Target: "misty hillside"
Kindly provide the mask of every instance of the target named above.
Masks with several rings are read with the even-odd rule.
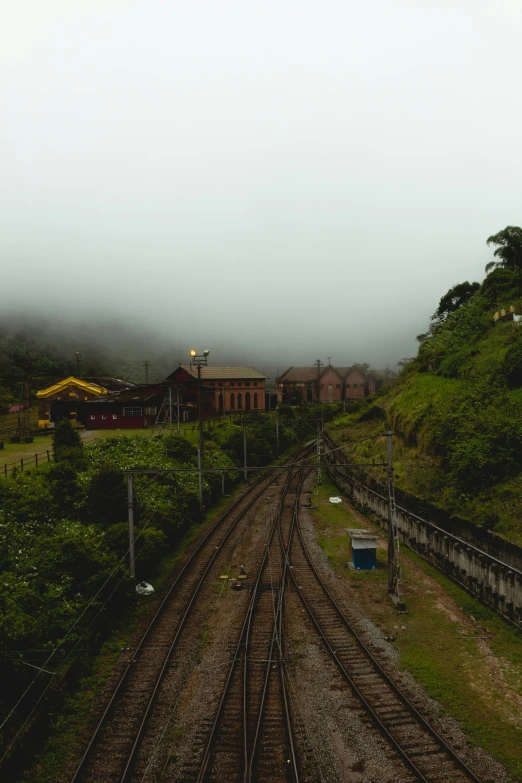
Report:
[[[397,381],[377,400],[385,409],[396,437],[394,447],[397,486],[437,505],[457,516],[464,517],[522,544],[522,328],[512,320],[494,320],[495,313],[514,305],[520,313],[519,283],[517,273],[507,269],[495,269],[480,285],[466,283],[464,302],[446,295],[433,318],[430,332],[419,336],[420,344],[417,357],[405,365]],[[360,412],[339,418],[332,430],[334,437],[348,440],[382,431],[382,421],[360,421]],[[355,447],[355,454],[378,461],[385,458],[381,447],[364,443]]]
[[[121,377],[138,383],[146,381],[144,360],[149,360],[149,381],[163,379],[177,363],[173,357],[181,352],[169,347],[165,339],[160,336],[137,330],[122,322],[101,324],[67,323],[37,317],[23,320],[10,317],[0,320],[0,413],[4,412],[5,406],[19,400],[22,379],[30,379],[32,391],[43,388],[55,379],[77,373],[76,351],[80,354],[80,373],[83,377],[106,375]]]

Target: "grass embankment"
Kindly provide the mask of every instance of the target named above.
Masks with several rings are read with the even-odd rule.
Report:
[[[445,712],[458,721],[473,743],[483,748],[504,764],[517,781],[522,781],[522,747],[520,741],[522,722],[522,647],[520,634],[506,624],[494,613],[479,603],[408,549],[402,549],[403,593],[408,612],[398,616],[387,595],[386,545],[383,539],[379,542],[376,571],[355,572],[348,570],[348,540],[343,527],[367,527],[380,530],[351,507],[343,496],[343,504],[335,506],[329,503],[328,497],[340,494],[326,477],[316,496],[318,510],[312,512],[320,544],[327,555],[336,573],[346,580],[347,587],[356,591],[357,601],[364,613],[382,629],[385,635],[395,637],[394,645],[400,653],[400,666],[411,673],[431,697],[439,701]]]
[[[415,375],[402,387],[394,387],[377,402],[387,410],[388,422],[377,420],[359,421],[360,413],[341,415],[328,425],[328,432],[337,443],[347,443],[346,456],[356,462],[386,462],[386,443],[384,437],[377,437],[389,428],[393,429],[393,455],[395,484],[397,488],[444,510],[453,516],[468,520],[522,546],[522,473],[515,469],[508,470],[505,476],[479,485],[475,489],[458,487],[451,479],[451,474],[440,455],[436,454],[430,443],[430,427],[424,420],[427,413],[437,407],[438,415],[443,420],[445,408],[451,403],[451,393],[463,388],[462,382],[427,373]],[[384,468],[368,468],[370,474],[384,483],[386,476]],[[476,461],[482,457],[477,450]]]
[[[377,401],[386,412],[386,423],[360,422],[358,413],[341,417],[329,428],[336,440],[351,440],[386,429],[394,431],[397,487],[445,509],[450,515],[463,517],[518,544],[522,544],[522,330],[519,322],[494,320],[494,313],[516,306],[520,312],[517,276],[508,269],[495,269],[484,281],[476,293],[452,310],[435,315],[428,333],[422,336],[417,356],[407,364],[392,386],[378,395]],[[362,455],[378,461],[384,452],[384,442],[375,441],[370,447],[367,443],[355,446],[352,455],[357,462]]]

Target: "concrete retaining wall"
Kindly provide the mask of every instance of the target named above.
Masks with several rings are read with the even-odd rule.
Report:
[[[396,505],[395,519],[402,541],[458,584],[518,627],[522,629],[522,571],[433,523],[416,515],[404,507]],[[331,455],[325,455],[330,477],[351,499],[354,504],[373,520],[387,529],[388,501],[385,487],[381,485],[382,492],[369,487],[351,475],[347,467],[336,467],[336,462],[344,461],[339,452],[335,452]],[[337,444],[325,437],[326,449],[336,448]]]

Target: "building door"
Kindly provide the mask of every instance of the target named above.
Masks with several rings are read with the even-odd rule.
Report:
[[[250,392],[246,392],[245,397],[245,410],[248,411],[249,411],[251,407],[251,403]]]
[[[334,388],[332,384],[328,384],[327,391],[327,399],[329,403],[333,402],[333,388]]]
[[[223,394],[221,393],[219,393],[218,402],[219,412],[222,413],[223,411]]]

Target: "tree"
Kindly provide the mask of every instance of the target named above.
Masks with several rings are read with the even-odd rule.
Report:
[[[469,283],[469,281],[464,282],[456,285],[452,288],[441,298],[437,309],[430,320],[441,323],[446,319],[448,315],[459,309],[463,304],[469,300],[474,293],[479,290],[480,286],[478,282]],[[421,340],[425,339],[426,335],[419,335],[417,339]]]
[[[59,421],[53,431],[53,446],[54,456],[56,461],[68,460],[73,466],[79,466],[83,459],[83,445],[78,431],[74,428],[69,420],[64,418]]]
[[[484,271],[488,272],[495,267],[500,267],[512,269],[519,269],[522,265],[522,228],[515,226],[507,226],[505,229],[489,237],[487,241],[487,245],[493,244],[498,246],[494,252],[494,256],[501,260],[489,262],[486,266]]]

